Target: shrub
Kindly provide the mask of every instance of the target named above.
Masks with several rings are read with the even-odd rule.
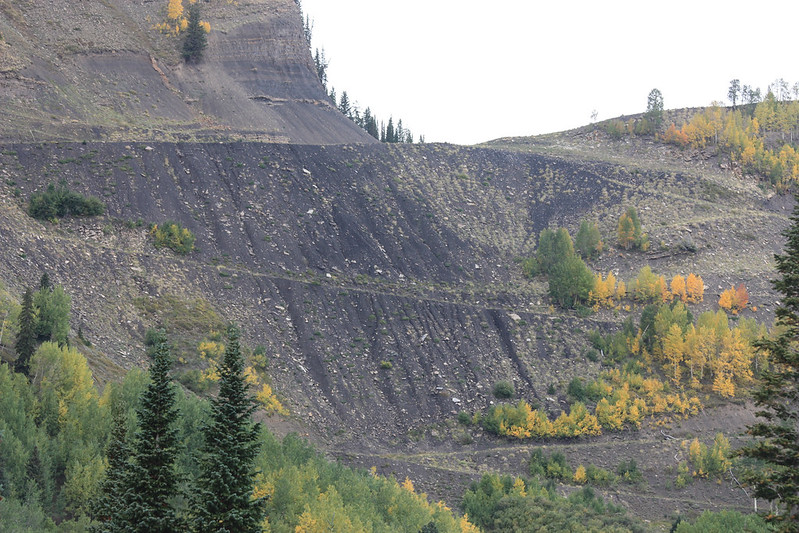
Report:
[[[150,235],[156,248],[167,247],[179,254],[187,254],[194,250],[195,235],[188,229],[183,227],[179,222],[168,221],[159,226],[155,224],[150,227]]]
[[[499,399],[507,399],[512,398],[515,394],[515,390],[512,384],[506,381],[499,381],[494,385],[493,392],[494,396]]]
[[[636,461],[633,458],[625,461],[620,462],[616,471],[620,478],[624,481],[630,483],[637,483],[643,480],[643,476],[640,470],[638,469]]]
[[[86,197],[70,190],[64,184],[58,188],[53,184],[49,184],[44,192],[33,193],[30,199],[28,212],[31,217],[42,220],[51,220],[68,216],[74,216],[83,217],[100,215],[105,212],[105,205],[98,199],[94,197]]]

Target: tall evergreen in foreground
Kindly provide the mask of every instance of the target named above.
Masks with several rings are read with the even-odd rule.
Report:
[[[138,427],[131,451],[131,459],[125,478],[125,530],[130,532],[153,533],[166,533],[185,531],[185,526],[171,503],[178,492],[178,476],[175,463],[179,453],[178,431],[176,425],[179,413],[176,407],[176,392],[169,373],[172,365],[170,350],[163,333],[154,352],[150,372],[150,382],[142,396],[138,410]]]
[[[106,449],[108,465],[104,479],[99,488],[98,497],[94,500],[91,512],[95,522],[91,528],[91,533],[121,533],[126,531],[127,523],[125,518],[126,506],[125,500],[126,490],[126,477],[128,473],[128,462],[130,455],[130,449],[127,442],[127,429],[124,414],[120,406],[114,406],[113,425],[111,437]]]
[[[252,499],[253,489],[254,460],[259,450],[260,425],[252,422],[252,414],[256,406],[244,377],[244,362],[240,349],[238,328],[232,325],[227,328],[227,343],[224,356],[218,368],[219,377],[219,395],[211,401],[210,421],[204,429],[204,442],[200,476],[198,480],[192,507],[194,511],[193,530],[199,532],[250,532],[261,531],[260,523],[263,517],[263,501]]]
[[[749,433],[759,439],[741,450],[742,455],[763,461],[766,465],[758,471],[748,472],[745,480],[756,488],[753,496],[775,502],[780,512],[767,515],[765,519],[775,525],[779,531],[799,532],[799,204],[791,216],[792,225],[783,233],[787,240],[784,255],[775,255],[777,270],[782,277],[772,281],[774,289],[782,295],[781,303],[775,312],[777,326],[781,327],[779,336],[773,339],[763,338],[755,343],[756,348],[768,356],[770,368],[762,373],[760,385],[754,394],[755,404],[762,409],[755,413],[764,420],[749,427]]]
[[[36,318],[33,303],[33,296],[30,288],[27,288],[23,296],[19,318],[19,331],[16,338],[15,349],[17,356],[14,366],[14,370],[26,376],[29,376],[29,370],[30,360],[36,349],[37,340],[36,327]]]

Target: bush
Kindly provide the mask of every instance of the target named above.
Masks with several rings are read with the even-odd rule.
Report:
[[[637,483],[643,480],[643,476],[640,470],[638,469],[636,461],[634,459],[630,459],[619,463],[616,472],[623,481],[630,483]]]
[[[53,184],[49,184],[46,191],[31,194],[28,211],[31,217],[42,220],[51,220],[68,216],[74,216],[83,217],[101,215],[105,212],[105,205],[98,199],[94,197],[87,197],[71,191],[63,184],[58,188]]]
[[[506,381],[499,381],[494,385],[493,392],[494,396],[499,399],[507,399],[511,398],[515,396],[515,390],[512,384]]]
[[[188,229],[183,227],[179,222],[168,221],[160,225],[155,224],[150,227],[150,235],[156,248],[167,247],[179,254],[187,254],[194,250],[195,235]]]

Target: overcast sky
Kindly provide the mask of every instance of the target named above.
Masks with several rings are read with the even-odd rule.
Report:
[[[794,54],[799,5],[794,1],[741,4],[701,0],[658,2],[631,1],[445,0],[302,0],[303,11],[313,19],[313,47],[324,48],[329,64],[329,85],[340,95],[343,90],[363,108],[369,106],[379,119],[387,121],[390,114],[428,142],[476,143],[501,137],[539,134],[565,130],[590,123],[593,109],[601,120],[644,111],[650,89],[660,89],[666,109],[709,105],[714,100],[725,102],[729,83],[733,78],[764,91],[777,78],[784,78],[792,85],[799,80]]]

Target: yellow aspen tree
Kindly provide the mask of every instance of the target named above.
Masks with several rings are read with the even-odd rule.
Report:
[[[704,289],[704,284],[702,278],[690,272],[686,280],[686,286],[687,300],[690,302],[697,303],[703,301]]]
[[[693,324],[689,326],[685,339],[685,359],[689,368],[691,383],[691,387],[696,389],[700,388],[702,380],[704,376],[704,370],[711,356],[715,340],[713,331],[703,325],[696,329]]]
[[[678,324],[672,324],[667,333],[663,341],[663,356],[666,361],[666,368],[670,371],[672,380],[675,384],[679,384],[681,375],[681,363],[683,362],[685,353],[685,345],[681,328]]]
[[[712,368],[714,376],[712,386],[712,390],[722,396],[727,397],[735,397],[735,387],[733,379],[733,369],[732,362],[730,358],[733,354],[729,351],[722,350],[719,351],[718,356],[712,363]],[[723,336],[721,340],[722,346],[729,345],[732,341],[729,339],[732,335],[728,330]]]
[[[548,418],[543,411],[536,409],[528,417],[528,426],[532,434],[539,437],[550,437],[555,436],[555,431],[554,424]]]
[[[619,281],[616,288],[616,298],[619,302],[625,298],[626,296],[626,285],[623,281]]]
[[[523,479],[518,477],[514,479],[513,486],[510,493],[523,497],[527,495],[526,491],[526,487]]]
[[[731,288],[726,290],[721,293],[718,303],[719,307],[726,310],[732,311],[737,314],[737,311],[733,311],[733,307],[735,295],[735,290],[732,286]]]
[[[655,294],[659,295],[661,302],[668,302],[672,300],[672,295],[668,288],[665,278],[662,275],[657,278],[656,283],[655,290]]]
[[[687,289],[686,282],[685,278],[681,275],[677,274],[672,279],[670,283],[670,289],[673,296],[679,298],[683,302],[687,302]]]
[[[183,9],[182,0],[169,0],[167,8],[167,18],[170,20],[178,20],[183,14]]]
[[[730,362],[732,373],[738,383],[747,383],[753,381],[752,366],[752,360],[753,356],[751,344],[743,337],[740,330],[737,328],[731,331],[730,335],[724,337],[721,350],[725,353],[724,358]]]
[[[585,484],[588,480],[587,476],[586,469],[581,463],[577,468],[573,477],[574,482],[580,484]]]
[[[623,421],[621,416],[619,416],[615,407],[611,405],[607,398],[602,398],[597,404],[595,410],[595,415],[600,425],[609,429],[615,430],[619,430],[623,428]]]
[[[617,231],[618,244],[625,249],[629,249],[635,243],[635,228],[634,223],[631,217],[625,213],[621,215],[621,216],[618,222]]]

